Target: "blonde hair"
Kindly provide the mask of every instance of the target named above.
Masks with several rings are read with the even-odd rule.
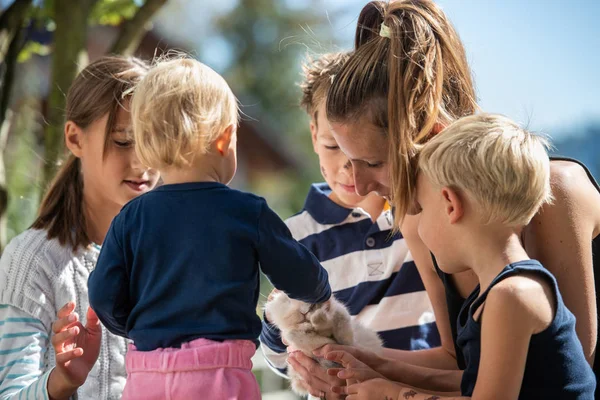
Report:
[[[238,111],[237,100],[223,77],[207,66],[196,60],[180,56],[158,61],[143,80],[136,86],[131,104],[136,153],[143,164],[153,168],[173,167],[178,168],[189,166],[197,155],[206,153],[213,142],[231,125],[238,126]]]
[[[435,186],[453,188],[466,193],[478,204],[484,223],[498,222],[511,226],[526,226],[544,203],[551,201],[550,176],[550,163],[547,151],[549,144],[545,138],[532,134],[504,116],[491,114],[480,114],[459,119],[429,141],[419,152],[418,168]]]
[[[134,57],[112,56],[105,56],[85,67],[74,80],[68,91],[66,99],[66,120],[74,122],[78,127],[84,130],[95,121],[107,115],[104,150],[106,151],[110,138],[110,133],[114,128],[117,112],[123,101],[135,84],[147,73],[149,66],[143,61]],[[61,245],[70,247],[74,250],[81,246],[85,247],[91,244],[87,231],[87,226],[83,206],[83,182],[81,174],[80,159],[71,154],[63,164],[50,185],[42,200],[37,218],[31,228],[47,230],[49,239],[57,239]]]
[[[343,65],[349,57],[349,52],[336,52],[334,53],[326,53],[317,58],[308,57],[307,61],[302,65],[303,77],[302,81],[299,86],[302,90],[302,96],[300,104],[307,114],[316,121],[317,119],[317,109],[321,103],[325,100],[327,93],[332,81]]]
[[[452,25],[440,8],[431,0],[399,0],[394,2],[372,1],[363,8],[359,17],[355,40],[355,50],[334,80],[327,96],[327,115],[329,120],[336,122],[356,121],[364,117],[388,135],[389,150],[391,202],[394,207],[396,222],[401,222],[405,215],[413,198],[416,173],[415,158],[419,145],[427,141],[436,124],[446,125],[463,116],[474,114],[477,109],[475,90],[462,42]],[[381,35],[382,24],[386,27],[385,34]]]

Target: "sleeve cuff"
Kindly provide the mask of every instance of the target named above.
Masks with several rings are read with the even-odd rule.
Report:
[[[269,368],[277,375],[286,379],[290,379],[287,375],[287,352],[282,353],[278,353],[265,346],[260,346],[265,360]]]
[[[49,376],[53,369],[51,369],[38,378],[36,382],[31,384],[29,388],[27,389],[25,398],[28,400],[49,400],[48,388],[47,390]]]
[[[276,353],[287,353],[287,346],[284,345],[281,339],[281,334],[279,329],[275,326],[267,322],[266,316],[262,323],[262,330],[259,339],[262,344],[270,349]]]

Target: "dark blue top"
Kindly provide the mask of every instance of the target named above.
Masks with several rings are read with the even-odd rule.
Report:
[[[434,257],[432,255],[435,268],[443,283],[445,290],[448,313],[450,318],[451,332],[454,340],[457,363],[460,369],[464,369],[465,365],[464,358],[460,349],[456,342],[457,329],[456,324],[457,318],[465,299],[461,297],[451,279],[451,275],[447,274],[440,270]],[[593,271],[595,279],[596,304],[598,312],[598,319],[600,327],[600,235],[592,239],[591,245],[592,249]],[[562,157],[551,157],[551,160],[559,160],[573,162],[581,166],[586,172],[590,181],[600,193],[600,187],[586,166],[578,160]],[[600,357],[595,357],[593,369],[598,381],[600,378]],[[600,340],[600,328],[597,333]],[[561,229],[558,225],[555,229]]]
[[[316,256],[328,272],[335,297],[347,307],[351,315],[358,315],[366,307],[379,305],[385,298],[389,302],[396,301],[401,310],[393,319],[385,316],[383,311],[373,315],[377,321],[378,333],[387,348],[407,350],[418,350],[440,346],[440,339],[435,322],[415,322],[415,315],[423,316],[431,313],[431,303],[414,300],[408,307],[405,295],[413,296],[419,293],[426,297],[425,288],[401,232],[393,233],[393,217],[390,209],[383,210],[379,216],[371,216],[360,208],[345,208],[330,199],[331,190],[326,183],[316,183],[311,186],[302,211],[285,221],[293,236]],[[282,343],[279,330],[275,326],[264,323],[260,339],[261,343],[277,353],[284,353],[287,347]],[[274,368],[285,374],[285,369],[269,363]],[[344,288],[339,287],[339,280],[345,281]],[[370,217],[377,217],[374,223]]]
[[[525,273],[537,275],[546,279],[551,286],[556,300],[556,309],[554,319],[545,330],[531,337],[519,399],[593,399],[596,381],[593,372],[585,358],[582,347],[575,330],[575,318],[564,304],[554,277],[537,260],[527,260],[507,265],[492,282],[485,292],[480,295],[479,285],[464,303],[457,322],[458,330],[457,344],[462,350],[466,364],[461,383],[462,396],[472,396],[476,381],[480,362],[481,344],[480,322],[473,319],[473,314],[485,301],[491,289],[505,278]]]
[[[313,255],[293,238],[283,221],[270,209],[262,198],[235,190],[219,183],[202,182],[162,186],[129,202],[114,219],[107,234],[95,269],[90,275],[88,283],[90,304],[102,322],[112,333],[131,338],[140,351],[149,351],[159,348],[178,347],[183,343],[199,338],[216,340],[237,339],[257,340],[261,330],[261,322],[256,312],[259,289],[259,270],[265,273],[275,287],[288,293],[290,297],[307,302],[324,302],[331,296],[327,273]]]

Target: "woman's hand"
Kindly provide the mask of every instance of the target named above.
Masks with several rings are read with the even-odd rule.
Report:
[[[288,363],[302,378],[310,389],[309,391],[312,396],[329,400],[336,400],[343,399],[345,396],[337,394],[332,391],[332,387],[341,387],[345,385],[345,381],[335,376],[330,376],[324,368],[314,360],[299,351],[288,354]]]
[[[82,325],[76,312],[74,312],[75,302],[69,302],[58,311],[57,318],[52,327],[53,335],[51,340],[56,356],[56,366],[51,373],[48,382],[48,393],[52,399],[68,398],[85,382],[99,355],[102,334],[99,320],[92,308],[88,308],[86,326]]]

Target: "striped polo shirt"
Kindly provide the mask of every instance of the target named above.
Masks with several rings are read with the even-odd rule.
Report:
[[[285,221],[295,239],[308,248],[320,261],[329,274],[330,284],[336,298],[344,303],[353,317],[378,333],[388,348],[407,350],[425,349],[440,346],[440,340],[434,320],[432,307],[417,269],[405,241],[400,233],[392,234],[393,216],[388,206],[373,223],[371,216],[361,208],[348,209],[337,204],[328,197],[331,191],[326,183],[312,184],[302,211]],[[264,353],[271,366],[280,370],[285,367],[283,356],[286,347],[281,343],[278,330],[264,323],[261,338]]]

